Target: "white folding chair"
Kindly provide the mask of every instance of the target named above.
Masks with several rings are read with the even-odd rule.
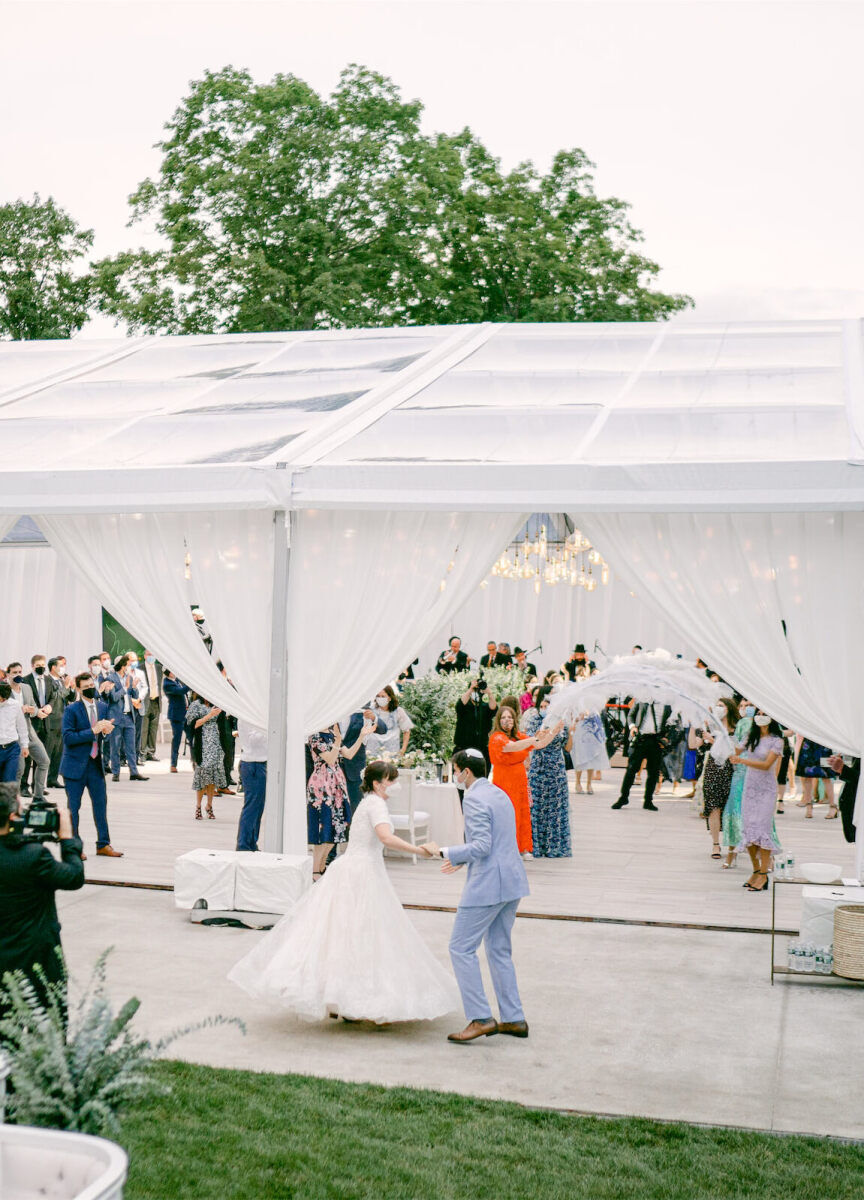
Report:
[[[419,833],[421,842],[426,842],[430,840],[430,813],[415,809],[414,790],[415,775],[412,771],[407,777],[403,775],[403,780],[408,783],[407,792],[407,813],[390,813],[395,833],[400,834],[408,833],[408,840],[415,845]],[[417,854],[412,856],[415,866],[417,861]]]

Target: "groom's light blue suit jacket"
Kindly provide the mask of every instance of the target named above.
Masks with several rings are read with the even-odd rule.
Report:
[[[517,900],[529,894],[528,881],[517,844],[514,807],[507,794],[484,778],[477,779],[465,793],[463,807],[465,830],[465,844],[446,848],[449,862],[459,865],[468,864],[467,877],[459,907],[486,907]]]

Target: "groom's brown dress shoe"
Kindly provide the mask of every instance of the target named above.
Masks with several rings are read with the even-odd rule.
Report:
[[[494,1019],[482,1020],[472,1020],[461,1032],[448,1035],[448,1041],[461,1044],[465,1044],[483,1036],[490,1036],[497,1033],[499,1029],[498,1023]]]
[[[526,1038],[529,1036],[529,1029],[527,1022],[523,1021],[498,1023],[497,1028],[497,1032],[503,1034],[508,1034],[515,1037]]]

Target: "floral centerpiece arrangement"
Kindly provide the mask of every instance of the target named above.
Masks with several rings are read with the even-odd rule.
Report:
[[[449,762],[453,749],[456,720],[456,703],[467,690],[469,682],[481,675],[487,686],[488,693],[499,703],[507,695],[520,696],[525,690],[526,674],[518,668],[495,667],[473,672],[438,673],[433,670],[421,677],[404,683],[400,696],[400,703],[414,723],[411,740],[412,747],[405,756],[394,757],[400,766],[408,765],[405,760],[418,753],[426,763]]]

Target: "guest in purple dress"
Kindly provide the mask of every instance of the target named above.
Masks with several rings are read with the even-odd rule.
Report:
[[[776,802],[776,777],[783,751],[782,730],[778,723],[760,710],[754,717],[752,726],[743,751],[729,759],[734,764],[741,764],[746,768],[741,807],[741,842],[738,848],[748,850],[753,866],[753,872],[745,887],[752,891],[768,890],[768,870],[772,853],[780,848],[773,831],[773,821]]]

